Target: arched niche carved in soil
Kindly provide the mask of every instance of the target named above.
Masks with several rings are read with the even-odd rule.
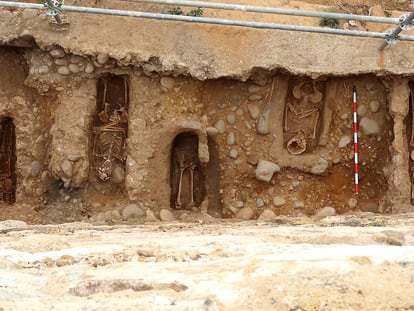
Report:
[[[0,120],[0,200],[10,204],[14,203],[16,199],[15,197],[16,187],[16,175],[15,171],[16,159],[16,142],[15,127],[12,118],[6,117],[2,117]]]
[[[205,168],[199,163],[198,148],[199,143],[197,134],[186,132],[177,135],[174,140],[172,146],[170,168],[170,184],[171,188],[170,207],[178,209],[192,209],[200,207],[202,201],[204,200],[206,192],[205,175]]]
[[[123,188],[125,176],[126,146],[126,140],[128,132],[129,85],[126,76],[107,75],[98,79],[97,84],[97,108],[95,117],[93,121],[91,140],[91,144],[92,180],[97,190],[103,193],[112,192]]]

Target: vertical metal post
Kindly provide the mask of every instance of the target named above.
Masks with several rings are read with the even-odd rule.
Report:
[[[410,30],[412,27],[413,29],[414,10],[409,14],[403,14],[400,18],[401,22],[397,28],[388,36],[380,47],[379,50],[381,51],[387,46],[390,44],[394,44],[397,43],[398,37],[400,33],[404,30]]]

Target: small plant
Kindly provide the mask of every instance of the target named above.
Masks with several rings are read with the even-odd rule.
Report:
[[[392,16],[392,12],[385,10],[384,9],[384,13],[385,17],[391,17]]]
[[[329,18],[325,17],[321,19],[319,23],[320,26],[326,26],[332,28],[338,28],[339,24],[339,20],[334,18]]]
[[[175,7],[169,10],[165,10],[162,12],[163,14],[178,15],[194,16],[199,17],[203,15],[203,9],[200,8],[194,9],[186,13],[179,7]]]

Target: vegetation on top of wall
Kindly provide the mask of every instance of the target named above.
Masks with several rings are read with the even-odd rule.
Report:
[[[324,17],[320,20],[319,25],[322,26],[326,26],[332,28],[338,28],[339,26],[339,20],[334,18],[330,18]]]
[[[165,10],[161,13],[166,14],[177,15],[194,16],[199,17],[203,15],[203,9],[201,8],[194,9],[186,13],[179,7],[175,7],[169,10]]]

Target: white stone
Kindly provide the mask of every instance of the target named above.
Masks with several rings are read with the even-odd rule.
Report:
[[[273,197],[272,202],[275,207],[279,207],[284,205],[286,204],[286,200],[282,197],[278,196],[274,196],[276,197]]]
[[[50,55],[55,58],[61,58],[65,56],[65,53],[63,49],[57,48],[59,49],[54,49],[50,51]]]
[[[257,85],[250,85],[248,89],[249,94],[250,93],[254,93],[259,92],[262,88],[261,86]]]
[[[207,126],[206,131],[209,136],[213,136],[217,135],[218,131],[217,128],[213,127],[208,127]]]
[[[257,119],[258,118],[260,113],[260,109],[259,109],[258,105],[250,103],[250,104],[247,105],[249,113],[250,113],[250,115],[253,119]]]
[[[371,101],[369,104],[370,110],[374,113],[378,112],[380,108],[381,105],[379,101]]]
[[[76,64],[69,64],[68,69],[73,73],[79,73],[80,71],[80,69],[78,65]]]
[[[238,156],[238,151],[235,149],[231,149],[229,153],[229,157],[233,159],[236,159]]]
[[[107,54],[98,54],[96,58],[96,61],[100,64],[102,65],[107,63],[109,60],[109,55]]]
[[[315,214],[315,216],[320,217],[325,217],[332,216],[336,215],[336,211],[333,207],[327,206],[326,206],[322,208],[317,210]]]
[[[316,162],[311,169],[311,173],[316,175],[320,175],[324,174],[327,169],[329,165],[328,161],[323,158],[318,158]]]
[[[249,220],[253,217],[254,213],[252,209],[249,207],[243,207],[235,214],[235,218],[245,220]]]
[[[292,207],[296,209],[303,208],[305,207],[304,201],[298,200],[296,200],[292,202]]]
[[[66,159],[62,162],[61,167],[62,171],[65,175],[66,176],[70,178],[73,174],[73,167],[72,162]]]
[[[247,98],[251,101],[257,101],[262,99],[263,97],[263,95],[259,94],[254,94],[252,95],[251,95]]]
[[[233,132],[229,132],[231,133],[228,133],[227,138],[227,143],[228,145],[232,145],[235,144],[235,136]]]
[[[135,204],[128,204],[122,211],[122,219],[125,220],[129,219],[130,218],[135,218],[142,217],[147,214],[137,205]]]
[[[173,221],[177,220],[175,216],[170,210],[166,209],[162,209],[161,211],[160,209],[160,217],[161,221]]]
[[[57,58],[59,59],[55,59],[54,63],[59,66],[66,66],[68,63],[66,59],[62,58]]]
[[[265,203],[262,197],[257,197],[256,200],[256,206],[259,208],[263,208],[265,205]]]
[[[237,207],[235,208],[240,208],[244,207],[244,202],[239,200],[232,202],[232,206]]]
[[[221,119],[216,122],[214,127],[217,129],[218,133],[223,134],[225,131],[225,122]]]
[[[343,148],[347,146],[351,141],[351,138],[348,136],[342,136],[339,141],[338,146],[339,148]]]
[[[57,72],[61,75],[69,75],[70,73],[70,69],[69,71],[68,67],[64,66],[59,66]]]
[[[264,160],[259,160],[256,170],[256,178],[261,181],[270,182],[274,173],[280,171],[280,166],[270,161]]]
[[[361,119],[360,124],[360,129],[367,135],[373,135],[380,134],[381,130],[381,129],[377,121],[366,117],[365,117]]]
[[[46,65],[42,65],[37,68],[37,72],[40,74],[45,74],[49,73],[49,67]]]
[[[274,211],[273,211],[270,209],[265,209],[258,218],[258,220],[265,221],[270,221],[274,220],[277,216]]]
[[[160,79],[160,83],[164,88],[169,89],[173,89],[175,87],[176,83],[174,79],[170,77],[163,77]]]
[[[357,199],[353,198],[350,198],[347,203],[348,203],[349,208],[351,208],[352,209],[357,207],[358,203]]]
[[[85,67],[85,73],[90,74],[94,71],[95,68],[93,64],[91,63],[87,63],[87,65]]]

